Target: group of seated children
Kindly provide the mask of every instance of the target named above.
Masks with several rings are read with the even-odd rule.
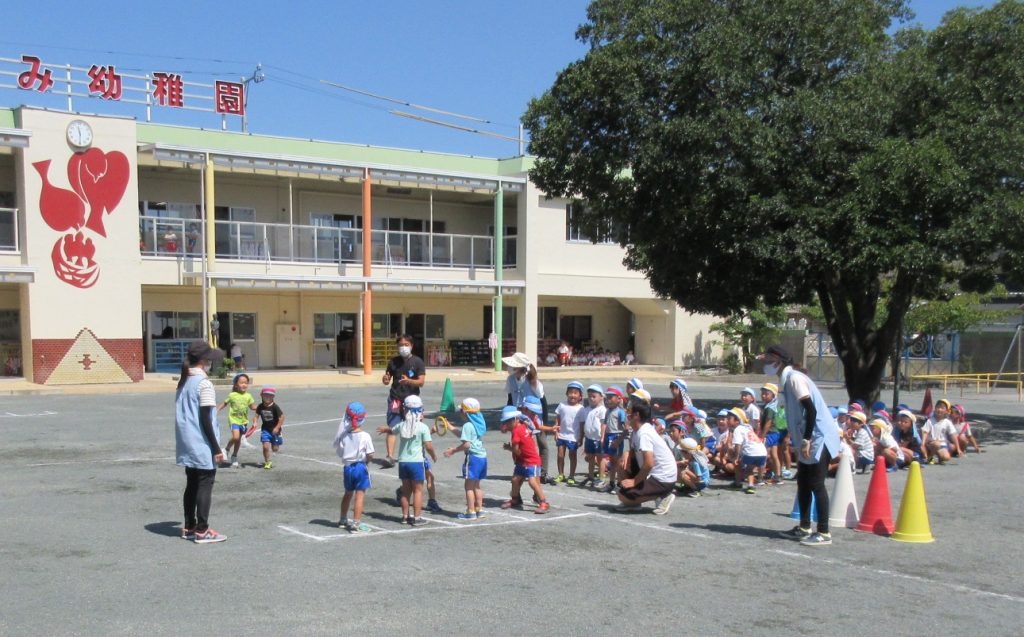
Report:
[[[550,350],[544,359],[545,366],[600,366],[633,365],[636,361],[633,351],[628,351],[624,357],[617,351],[608,350],[598,347],[589,347],[579,352],[563,341],[558,348]]]

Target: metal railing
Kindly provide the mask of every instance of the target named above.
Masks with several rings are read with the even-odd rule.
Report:
[[[215,221],[215,254],[218,259],[256,260],[274,262],[324,263],[361,263],[363,254],[362,229],[230,221]],[[488,236],[382,230],[371,230],[371,262],[377,265],[428,267],[493,268],[493,238]],[[140,216],[140,251],[145,256],[199,257],[202,251],[203,229],[198,221],[144,216]],[[515,237],[505,237],[504,267],[516,267]]]
[[[19,252],[18,215],[18,210],[13,208],[0,208],[0,252]]]
[[[1016,389],[1019,402],[1024,398],[1024,373],[1002,372],[990,373],[937,374],[914,375],[910,377],[911,383],[920,381],[927,385],[930,382],[941,382],[944,393],[948,392],[949,385],[959,386],[961,397],[965,386],[975,385],[976,394],[981,394],[983,386],[986,393],[991,393],[994,387],[1002,385]]]

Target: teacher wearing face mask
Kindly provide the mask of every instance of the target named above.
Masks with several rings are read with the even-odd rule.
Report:
[[[525,399],[531,396],[537,398],[541,405],[541,424],[546,426],[547,422],[548,405],[545,397],[543,385],[538,378],[537,369],[528,356],[520,352],[516,352],[511,356],[502,358],[502,362],[509,368],[509,373],[506,383],[506,391],[508,395],[507,405],[519,408],[523,406]],[[541,430],[537,436],[536,440],[541,461],[541,482],[550,482],[547,476],[548,460],[547,432]]]
[[[404,401],[409,395],[420,395],[420,388],[424,385],[426,372],[424,360],[412,353],[412,337],[406,333],[396,339],[398,354],[390,360],[382,379],[384,385],[391,384],[386,413],[386,422],[389,430],[404,420]],[[396,463],[394,456],[396,434],[388,433],[386,439],[386,457],[382,464],[387,468],[393,467]]]

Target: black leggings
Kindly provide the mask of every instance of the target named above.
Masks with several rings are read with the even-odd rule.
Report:
[[[817,529],[819,533],[829,533],[829,495],[825,483],[831,458],[827,448],[822,448],[820,460],[816,464],[797,463],[797,496],[800,509],[800,528],[809,529],[811,525],[811,499],[813,494],[815,501],[817,517]]]
[[[209,527],[208,520],[212,497],[212,492],[215,480],[216,469],[209,470],[186,467],[186,475],[187,481],[183,498],[185,522],[185,528],[193,529],[198,533],[207,531]]]

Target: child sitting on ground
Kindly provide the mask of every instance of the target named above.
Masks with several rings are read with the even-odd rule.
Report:
[[[344,494],[341,500],[339,526],[354,534],[370,532],[370,527],[361,522],[365,494],[371,485],[367,465],[373,458],[374,448],[371,435],[361,428],[367,414],[365,408],[360,402],[353,402],[348,404],[334,441],[334,445],[337,455],[342,459],[344,466]],[[348,511],[354,500],[354,518],[348,519]]]
[[[693,498],[700,497],[710,482],[710,469],[707,457],[699,448],[697,442],[692,438],[684,438],[678,443],[684,457],[679,478],[687,489],[684,495]]]
[[[849,415],[847,437],[854,452],[855,464],[861,473],[865,473],[868,467],[874,463],[875,457],[875,442],[870,430],[866,425],[867,417],[863,411],[850,411]]]
[[[908,409],[901,409],[897,414],[897,424],[893,431],[893,436],[901,449],[905,458],[923,461],[924,459],[921,446],[921,438],[916,423],[916,415]]]
[[[756,494],[755,475],[759,484],[764,485],[764,472],[767,459],[767,449],[748,421],[746,412],[739,408],[733,407],[727,417],[732,433],[732,444],[735,451],[734,455],[740,459],[739,467],[735,473],[734,486],[742,487],[744,481],[748,484],[745,490],[746,494]]]
[[[876,417],[871,420],[870,425],[875,438],[875,456],[884,456],[887,471],[895,471],[904,464],[905,459],[897,443],[891,434],[891,426],[884,418]]]
[[[935,405],[933,414],[926,421],[923,428],[923,445],[928,464],[944,463],[949,461],[953,455],[960,455],[960,450],[957,431],[948,417],[951,405],[949,400],[942,398]]]
[[[972,431],[970,424],[966,419],[965,409],[963,405],[958,404],[953,406],[951,413],[952,421],[956,430],[958,431],[958,438],[959,444],[964,456],[966,456],[967,447],[969,443],[974,449],[976,453],[983,453],[977,440]]]

